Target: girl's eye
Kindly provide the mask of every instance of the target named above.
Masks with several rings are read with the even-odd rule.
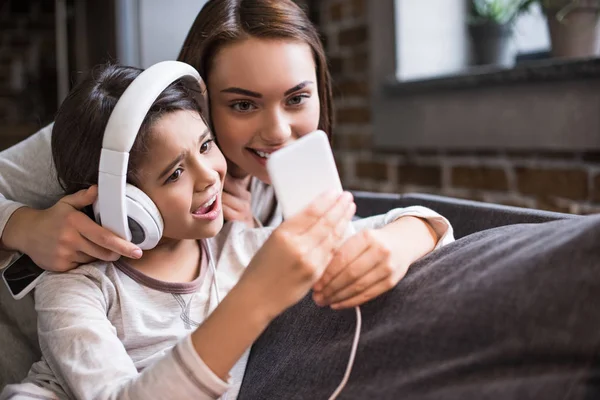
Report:
[[[167,178],[166,183],[169,183],[177,181],[180,177],[184,169],[178,168]]]
[[[252,111],[255,107],[251,102],[247,101],[239,101],[235,103],[230,106],[236,111],[241,112],[247,112]]]
[[[295,106],[297,106],[302,104],[306,101],[304,100],[307,99],[311,96],[310,95],[304,94],[299,94],[301,95],[296,95],[292,97],[288,100],[288,105]]]
[[[203,154],[211,150],[211,149],[213,145],[214,139],[210,139],[206,141],[200,146],[200,153]]]

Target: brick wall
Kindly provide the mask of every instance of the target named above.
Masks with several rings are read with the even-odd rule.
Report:
[[[336,124],[334,150],[345,187],[352,189],[389,192],[414,192],[431,193],[511,205],[582,214],[600,212],[600,153],[482,152],[430,151],[376,152],[372,147],[372,130],[369,103],[369,54],[368,41],[369,29],[366,16],[367,0],[321,0],[312,4],[318,8],[318,24],[324,39],[333,77],[336,112]]]
[[[54,1],[50,0],[8,0],[0,3],[0,150],[20,141],[39,129],[40,125],[48,123],[56,110],[56,78]]]

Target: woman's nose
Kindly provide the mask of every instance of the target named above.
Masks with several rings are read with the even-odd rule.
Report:
[[[292,135],[292,122],[290,118],[286,113],[279,111],[273,111],[264,121],[260,134],[261,139],[267,144],[277,145],[282,144],[288,141]]]

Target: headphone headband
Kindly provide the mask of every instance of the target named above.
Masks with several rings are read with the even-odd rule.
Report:
[[[148,112],[161,93],[170,85],[178,79],[187,78],[193,82],[199,84],[201,91],[204,92],[204,83],[197,70],[188,64],[177,61],[164,61],[153,65],[142,72],[126,89],[118,101],[110,116],[105,129],[103,141],[103,148],[119,152],[130,152],[138,132]],[[197,99],[202,105],[206,103],[204,98]]]
[[[119,236],[138,244],[143,250],[154,247],[162,235],[162,217],[150,199],[136,188],[127,188],[126,179],[129,154],[141,126],[152,105],[164,90],[175,81],[179,79],[199,85],[200,91],[193,89],[198,104],[202,107],[207,107],[208,100],[201,94],[205,92],[205,85],[196,69],[185,63],[177,61],[164,61],[155,64],[142,72],[127,88],[117,102],[110,116],[105,129],[100,160],[98,184],[97,215],[98,222]],[[154,209],[146,219],[146,211],[135,211],[150,208]]]

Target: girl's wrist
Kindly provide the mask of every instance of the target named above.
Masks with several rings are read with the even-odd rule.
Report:
[[[254,326],[266,328],[281,312],[276,305],[269,303],[268,296],[264,296],[264,291],[257,287],[250,280],[242,278],[235,286],[227,296],[232,296],[232,300],[243,304],[244,313],[246,313]]]
[[[267,327],[271,320],[261,307],[255,307],[259,303],[253,300],[257,293],[252,293],[251,287],[237,284],[227,295],[216,308],[191,336],[192,343],[196,352],[208,367],[222,380],[226,380],[230,370],[243,354]]]

